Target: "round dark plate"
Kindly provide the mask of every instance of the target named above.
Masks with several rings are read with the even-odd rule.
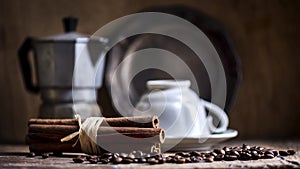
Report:
[[[148,80],[159,79],[172,79],[172,76],[166,72],[156,69],[148,69],[141,71],[130,81],[128,74],[134,72],[135,68],[138,67],[139,62],[135,61],[126,62],[122,71],[123,75],[117,78],[117,80],[112,80],[116,69],[118,69],[121,62],[133,53],[143,49],[156,48],[163,49],[171,52],[177,55],[191,70],[195,77],[196,81],[192,81],[192,90],[198,85],[199,96],[204,99],[210,101],[211,99],[211,86],[208,74],[202,62],[192,50],[184,44],[177,40],[167,36],[155,34],[143,34],[130,37],[120,42],[111,49],[107,55],[104,82],[104,86],[100,91],[100,101],[99,101],[103,108],[103,112],[104,116],[118,116],[125,113],[116,111],[115,104],[125,104],[123,110],[128,114],[132,110],[126,105],[130,104],[135,105],[139,100],[141,96],[146,90],[146,83]],[[201,12],[190,7],[178,6],[173,6],[169,7],[160,7],[150,8],[142,11],[161,12],[175,15],[185,19],[197,26],[209,39],[218,53],[222,62],[225,72],[227,88],[226,102],[225,105],[224,110],[228,113],[234,100],[241,76],[241,70],[237,54],[234,49],[229,37],[222,27],[215,20]],[[187,79],[191,80],[189,76],[182,70],[181,64],[177,65],[171,65],[179,76],[183,79]],[[130,87],[128,96],[131,103],[125,103],[123,99],[126,91],[119,86],[129,83]],[[120,95],[119,100],[112,102],[111,91],[112,90]],[[164,60],[156,59],[157,63],[163,64]],[[164,64],[170,64],[168,62]]]

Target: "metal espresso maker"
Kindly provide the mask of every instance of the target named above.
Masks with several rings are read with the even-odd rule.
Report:
[[[77,19],[72,17],[63,18],[65,33],[44,38],[27,38],[19,49],[19,59],[25,85],[28,91],[41,94],[42,104],[39,110],[39,118],[73,118],[76,113],[80,115],[83,118],[95,116],[101,116],[100,108],[97,104],[97,89],[101,88],[104,69],[107,39],[100,37],[92,38],[75,32],[77,23]],[[29,55],[32,50],[33,54],[33,62],[34,66],[30,63]],[[35,76],[31,70],[32,67],[35,67]],[[32,78],[36,76],[36,83],[32,82],[35,80]]]

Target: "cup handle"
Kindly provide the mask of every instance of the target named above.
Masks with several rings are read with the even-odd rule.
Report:
[[[209,111],[211,113],[217,117],[219,119],[220,123],[219,127],[215,127],[215,125],[213,123],[213,118],[212,116],[208,116],[207,118],[207,122],[208,128],[209,128],[211,132],[216,133],[220,133],[226,131],[229,123],[228,117],[227,115],[221,108],[214,104],[201,99],[202,102],[205,108],[207,108]]]

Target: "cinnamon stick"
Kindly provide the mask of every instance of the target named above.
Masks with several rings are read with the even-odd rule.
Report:
[[[102,135],[116,135],[115,138],[117,140],[117,136],[121,134],[129,137],[140,138],[150,138],[154,139],[151,141],[159,143],[163,143],[165,139],[165,134],[163,129],[159,128],[147,128],[125,127],[104,127],[100,126],[97,133],[100,138]],[[64,125],[47,125],[35,124],[31,124],[29,127],[28,131],[29,135],[33,135],[43,137],[50,140],[54,138],[50,138],[55,136],[55,139],[60,139],[70,134],[78,131],[80,127],[76,126]],[[114,139],[113,136],[111,136],[111,139]],[[60,138],[56,138],[59,137],[60,135]]]
[[[79,130],[79,126],[73,125],[55,125],[49,124],[45,125],[41,124],[31,124],[28,129],[28,132],[31,133],[40,133],[55,134],[64,135],[66,136]]]
[[[101,135],[96,137],[96,140],[99,145],[103,145],[115,143],[123,143],[125,144],[130,143],[134,143],[138,144],[143,143],[163,143],[165,138],[161,135],[156,135],[152,137],[147,137],[141,138],[141,137],[139,138],[126,135],[118,134],[114,134],[116,135]]]
[[[153,142],[162,143],[164,142],[165,138],[165,134],[163,129],[159,128],[142,128],[124,127],[99,127],[97,132],[98,136],[97,136],[100,140],[102,136],[103,137],[106,137],[108,140],[111,136],[112,139],[117,139],[121,140],[125,139],[131,139],[128,137],[139,138],[149,138],[149,141],[151,138]],[[114,137],[112,136],[115,135]]]
[[[28,123],[28,127],[31,124],[41,124],[56,125],[78,125],[78,120],[76,119],[43,119],[37,118],[39,119],[31,118],[33,119],[29,119]]]
[[[45,142],[55,142],[60,143],[62,138],[66,136],[62,135],[55,134],[41,133],[28,133],[25,138],[26,144],[38,143]],[[75,143],[77,141],[78,137],[79,136],[77,136],[67,142]]]
[[[135,117],[125,117],[109,118],[105,118],[102,124],[102,126],[122,127],[132,127],[151,128],[158,128],[159,124],[159,120],[157,116],[137,116]],[[78,125],[78,121],[75,119],[31,119],[28,121],[28,125],[34,124],[59,125]],[[84,119],[81,121],[84,122]]]
[[[152,137],[158,135],[162,135],[162,138],[164,138],[164,134],[163,129],[159,128],[144,128],[124,127],[106,127],[100,126],[98,129],[98,135],[112,134],[116,134],[118,133],[126,135],[132,137],[143,138],[148,137]],[[55,134],[59,135],[66,136],[79,130],[79,126],[61,125],[47,125],[35,124],[31,124],[28,129],[29,133],[40,133]]]
[[[106,118],[103,124],[109,124],[106,126],[119,127],[132,127],[149,128],[158,128],[159,124],[159,120],[157,116],[138,116],[134,117],[130,117],[112,118]]]
[[[112,146],[116,152],[123,150],[144,150],[149,151],[154,148],[159,149],[157,146],[164,142],[165,137],[164,130],[157,128],[159,123],[157,116],[141,116],[139,117],[131,117],[109,118],[105,118],[100,127],[98,128],[96,140],[99,145],[105,149],[106,145],[111,148]],[[80,142],[75,147],[71,146],[78,140],[78,136],[66,142],[60,142],[60,139],[79,130],[78,121],[75,119],[30,119],[28,123],[28,133],[26,137],[26,143],[29,144],[30,151],[39,152],[81,152]],[[82,122],[84,122],[83,118]]]
[[[79,143],[77,144],[73,147],[73,144],[69,143],[59,143],[46,142],[42,143],[37,143],[31,144],[28,149],[32,152],[38,153],[53,152],[67,152],[82,153],[81,147]],[[114,143],[105,147],[100,147],[101,152],[130,152],[133,150],[140,150],[146,152],[150,152],[154,149],[159,150],[161,145],[157,144],[152,144],[146,143],[142,144],[131,143],[127,144],[121,143]]]
[[[123,134],[117,133],[105,134],[99,135],[96,137],[97,143],[101,144],[122,143],[163,143],[165,138],[164,137],[164,132],[162,129],[160,134],[155,135],[151,135],[151,137],[148,136],[150,135],[143,135],[129,134],[127,133]],[[38,143],[45,142],[55,142],[60,143],[62,138],[66,136],[57,134],[39,133],[28,133],[26,137],[26,144]],[[77,141],[78,137],[77,135],[76,137],[68,141],[69,142],[74,143]]]

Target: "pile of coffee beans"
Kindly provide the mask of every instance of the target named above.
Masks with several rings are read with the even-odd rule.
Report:
[[[276,157],[285,158],[282,156],[294,155],[296,152],[293,150],[286,150],[288,151],[270,149],[259,146],[253,146],[251,147],[245,144],[241,145],[243,146],[237,147],[232,147],[226,146],[221,149],[214,149],[213,151],[201,152],[196,151],[186,152],[178,152],[173,155],[167,155],[159,153],[144,153],[141,151],[134,151],[128,154],[122,153],[105,153],[100,156],[79,156],[73,159],[74,163],[79,163],[88,162],[94,164],[100,163],[105,164],[111,163],[112,164],[119,164],[142,163],[154,164],[175,163],[179,164],[188,163],[211,162],[216,161],[220,161],[224,160],[226,161],[243,160],[243,161],[247,160],[270,159]]]

